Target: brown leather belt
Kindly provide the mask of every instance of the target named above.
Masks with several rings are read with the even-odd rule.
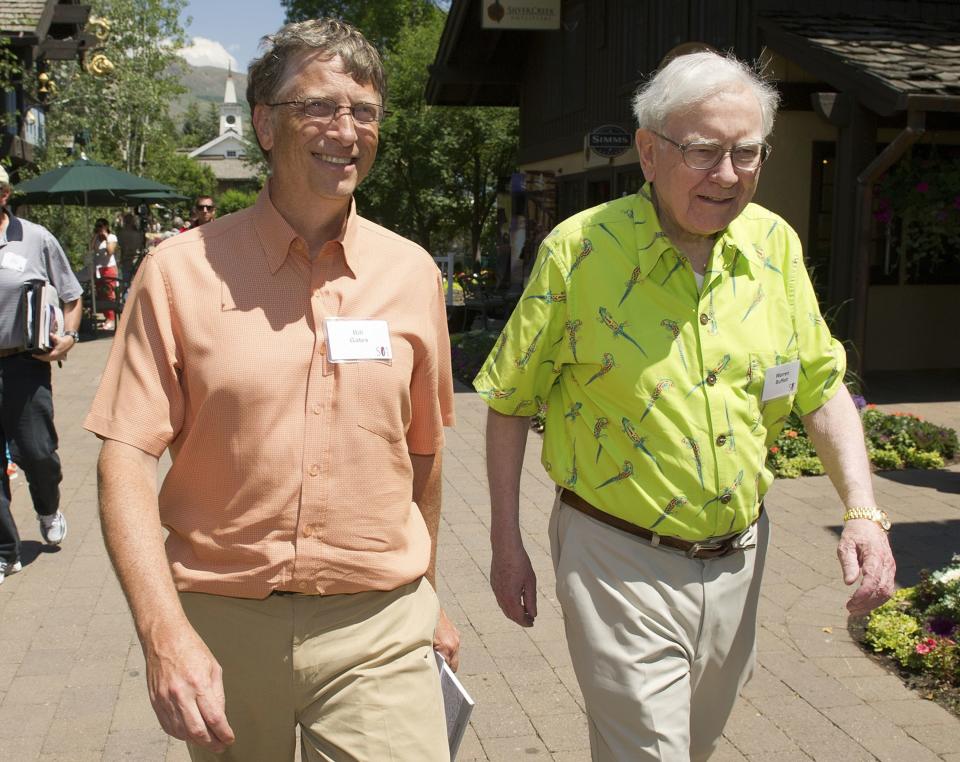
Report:
[[[656,533],[598,509],[575,493],[563,487],[560,492],[560,498],[563,503],[592,518],[616,529],[643,539],[653,545],[659,545],[683,552],[690,558],[706,559],[723,557],[743,549],[736,541],[742,533],[720,538],[694,542]],[[758,516],[764,511],[762,502]]]

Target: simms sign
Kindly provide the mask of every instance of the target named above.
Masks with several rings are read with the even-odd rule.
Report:
[[[628,150],[633,144],[632,136],[627,130],[617,125],[608,124],[596,128],[588,134],[588,146],[595,154],[608,158],[613,158],[619,156]]]
[[[482,28],[487,29],[555,30],[560,28],[561,10],[561,0],[481,0],[481,20]]]

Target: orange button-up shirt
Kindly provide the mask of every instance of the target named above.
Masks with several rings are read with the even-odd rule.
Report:
[[[178,590],[260,599],[276,589],[321,594],[393,589],[425,574],[430,558],[430,537],[420,512],[413,500],[411,454],[433,454],[443,446],[443,425],[453,425],[453,391],[445,310],[439,270],[422,248],[350,212],[342,238],[327,243],[311,261],[306,244],[277,212],[264,189],[255,206],[169,239],[145,258],[137,274],[107,366],[85,426],[100,437],[121,441],[159,457],[168,447],[173,461],[159,493],[160,518],[169,532],[165,547]],[[392,347],[393,361],[329,362],[324,323],[325,317],[387,320]]]

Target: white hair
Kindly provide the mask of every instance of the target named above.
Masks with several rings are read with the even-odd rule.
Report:
[[[762,137],[766,138],[772,131],[780,97],[775,87],[762,79],[760,75],[747,64],[732,56],[722,56],[713,52],[703,51],[676,57],[639,87],[633,99],[633,109],[639,128],[662,132],[669,117],[694,107],[717,95],[744,90],[751,92],[756,98],[760,107],[762,120]]]

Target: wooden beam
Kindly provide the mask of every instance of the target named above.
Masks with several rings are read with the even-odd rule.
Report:
[[[54,9],[52,24],[63,24],[76,25],[78,29],[82,27],[87,23],[90,13],[90,6],[59,3]]]

